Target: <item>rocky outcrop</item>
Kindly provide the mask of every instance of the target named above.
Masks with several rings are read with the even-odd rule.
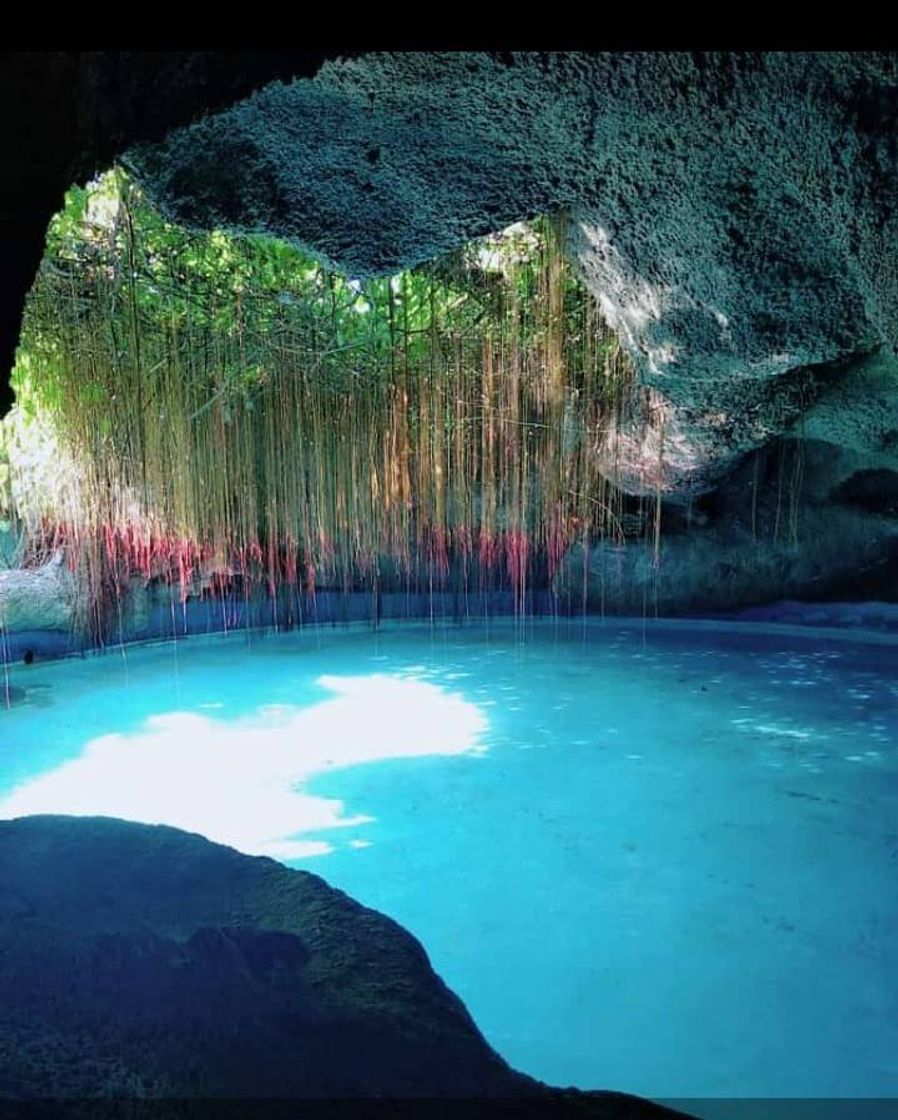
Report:
[[[208,108],[225,108],[163,140],[134,148],[126,158],[150,193],[174,219],[188,224],[265,232],[297,242],[359,277],[430,259],[467,239],[545,210],[568,212],[569,249],[636,364],[641,390],[615,424],[608,450],[609,472],[629,495],[663,496],[668,505],[731,501],[732,531],[720,514],[706,532],[669,542],[667,568],[704,571],[710,548],[721,547],[720,570],[743,572],[720,597],[731,606],[843,584],[846,568],[832,533],[859,532],[855,571],[890,572],[898,448],[898,267],[893,247],[898,241],[898,55],[891,53],[757,53],[375,54],[321,64],[322,56],[221,57],[183,52],[139,57],[124,53],[14,59],[1,73],[13,103],[43,65],[42,95],[14,134],[8,207],[0,216],[12,232],[2,268],[13,268],[26,213],[44,207],[39,239],[30,233],[31,257],[64,186],[128,144],[157,138]],[[804,471],[803,491],[813,507],[804,523],[822,532],[823,551],[839,560],[838,572],[798,571],[779,543],[758,558],[757,533],[741,533],[754,492],[731,485],[793,437],[830,449]],[[60,144],[41,138],[52,108]],[[272,77],[299,78],[240,98]],[[672,610],[690,609],[692,592],[668,601]],[[645,566],[636,547],[626,562],[635,573]],[[77,90],[57,114],[58,88]],[[51,159],[28,159],[35,144]]]
[[[881,519],[880,523],[838,510],[827,513],[804,511],[801,531],[813,539],[813,546],[802,547],[792,543],[786,526],[779,541],[752,538],[749,532],[730,523],[664,538],[657,555],[652,545],[634,541],[621,548],[607,543],[592,547],[585,559],[581,548],[573,549],[566,559],[558,580],[561,607],[579,613],[585,600],[587,611],[630,616],[725,615],[753,604],[769,603],[785,598],[821,603],[830,600],[894,599],[898,581],[898,527]],[[808,614],[801,621],[813,621]]]
[[[328,1097],[349,1096],[517,1098],[565,1116],[649,1120],[674,1115],[649,1103],[613,1094],[559,1094],[511,1069],[484,1041],[463,1005],[436,976],[420,943],[390,919],[363,907],[312,874],[291,870],[269,859],[249,857],[179,830],[102,818],[28,817],[0,823],[0,1080],[6,1097]]]
[[[311,874],[291,871],[267,859],[254,859],[170,828],[140,826],[112,820],[34,817],[0,824],[3,951],[0,977],[6,1038],[4,1082],[20,1095],[85,1095],[112,1090],[149,1095],[513,1095],[536,1090],[537,1084],[515,1074],[487,1046],[462,1005],[435,976],[420,945],[392,921],[353,902]]]
[[[621,437],[627,459],[624,480],[638,493],[658,448],[661,423],[669,463],[660,482],[665,493],[684,495],[707,490],[739,457],[789,430],[811,398],[805,370],[898,344],[898,272],[892,248],[898,236],[894,183],[898,170],[898,56],[885,54],[755,53],[570,54],[558,55],[379,55],[326,65],[314,80],[269,87],[247,101],[128,157],[138,175],[171,216],[188,224],[267,232],[299,242],[357,276],[381,273],[432,258],[471,237],[543,211],[565,208],[570,214],[571,251],[654,396],[648,424],[636,415]]]
[[[724,476],[713,491],[687,506],[661,501],[657,548],[655,542],[656,499],[647,498],[626,515],[630,535],[623,544],[609,541],[592,546],[585,557],[581,548],[571,550],[556,583],[564,609],[638,615],[725,614],[749,606],[788,598],[816,602],[863,599],[893,601],[898,597],[898,519],[892,506],[898,491],[883,484],[881,473],[862,468],[869,460],[863,453],[838,450],[824,441],[785,439],[744,457]]]
[[[73,624],[75,584],[60,555],[48,563],[33,569],[12,568],[0,571],[0,627],[10,632],[33,631],[53,631],[70,632]]]

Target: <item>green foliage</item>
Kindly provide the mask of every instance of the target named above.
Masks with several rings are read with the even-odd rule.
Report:
[[[550,579],[571,539],[615,530],[615,498],[605,440],[631,383],[630,369],[592,301],[564,260],[564,216],[522,224],[426,266],[361,284],[327,269],[299,249],[266,238],[192,233],[167,223],[120,170],[83,189],[74,188],[49,230],[46,256],[28,306],[14,377],[19,428],[8,474],[36,557],[63,538],[84,581],[96,628],[133,575],[180,579],[183,593],[229,579],[296,584],[377,582],[381,561],[388,556],[411,579],[468,579],[472,565],[508,581],[520,595],[540,570]],[[51,461],[64,466],[64,479],[48,473],[46,454],[24,454],[27,431],[55,442]]]

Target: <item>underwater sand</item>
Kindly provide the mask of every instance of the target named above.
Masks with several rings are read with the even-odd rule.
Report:
[[[616,1088],[656,1098],[897,1095],[898,1074],[898,644],[844,634],[740,626],[504,621],[461,627],[397,626],[188,639],[78,660],[10,668],[8,682],[26,695],[0,715],[0,817],[49,812],[97,813],[171,824],[314,871],[361,901],[394,917],[422,940],[437,971],[464,1000],[486,1037],[513,1065],[555,1084]],[[708,1104],[703,1116],[731,1115]]]

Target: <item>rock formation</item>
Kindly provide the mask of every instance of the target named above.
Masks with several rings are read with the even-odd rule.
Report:
[[[722,609],[784,595],[813,598],[834,593],[894,598],[895,481],[898,476],[898,207],[898,54],[884,52],[374,54],[322,63],[323,56],[223,59],[183,52],[128,64],[128,55],[47,56],[48,88],[70,79],[79,91],[71,106],[77,125],[52,159],[13,161],[24,187],[7,205],[10,230],[16,206],[54,208],[68,176],[82,176],[131,145],[126,161],[167,214],[185,224],[267,233],[299,243],[355,276],[383,273],[432,258],[470,238],[540,212],[565,210],[572,256],[635,361],[643,392],[614,435],[617,472],[630,495],[665,500],[663,525],[685,524],[689,529],[667,548],[663,564],[702,574],[688,577]],[[24,155],[39,141],[40,113],[14,137]],[[20,59],[5,72],[13,95],[35,64]],[[807,449],[789,478],[773,477],[796,443]],[[692,610],[692,592],[665,595],[665,610]],[[646,553],[635,547],[621,564],[637,573]],[[173,132],[206,108],[222,110]],[[783,537],[783,501],[793,531]],[[7,253],[2,266],[13,271],[17,253]]]
[[[898,168],[898,56],[842,53],[678,54],[572,54],[554,55],[376,55],[325,65],[315,80],[270,86],[239,105],[131,154],[128,161],[160,204],[180,223],[269,233],[301,243],[355,276],[380,274],[429,259],[469,238],[541,212],[565,209],[571,214],[571,247],[587,280],[655,395],[655,414],[666,414],[667,492],[682,494],[707,489],[738,456],[788,431],[811,400],[842,380],[819,368],[898,344],[898,272],[892,247],[898,238],[894,183]],[[630,450],[635,460],[658,460],[657,440]]]
[[[634,1098],[612,1094],[562,1094],[512,1070],[486,1043],[461,1002],[433,972],[423,947],[395,922],[360,905],[314,875],[244,855],[173,828],[139,825],[106,818],[30,817],[0,822],[0,1077],[5,1097],[342,1097],[515,1098],[541,1115],[582,1115],[610,1120],[659,1120],[675,1114]]]

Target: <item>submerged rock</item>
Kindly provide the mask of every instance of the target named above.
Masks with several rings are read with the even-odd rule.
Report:
[[[170,827],[139,825],[112,819],[44,816],[0,822],[0,1078],[5,1096],[317,1097],[360,1096],[517,1098],[578,1115],[645,1120],[674,1114],[632,1097],[615,1094],[559,1093],[513,1070],[489,1047],[463,1005],[433,971],[421,944],[389,918],[367,909],[312,874],[289,869],[269,859],[249,857]]]

